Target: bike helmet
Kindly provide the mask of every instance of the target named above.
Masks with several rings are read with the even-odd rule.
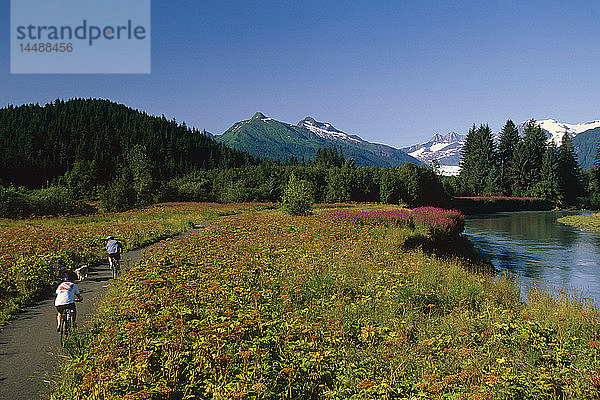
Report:
[[[114,237],[109,235],[110,236],[106,237],[106,240],[110,240],[115,238]]]
[[[63,279],[64,281],[73,282],[77,280],[77,276],[74,272],[70,271],[69,271],[64,275]]]

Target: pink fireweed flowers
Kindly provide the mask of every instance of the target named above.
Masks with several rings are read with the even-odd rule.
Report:
[[[459,211],[453,210],[449,210],[433,207],[422,207],[410,210],[406,209],[390,210],[360,211],[346,210],[335,211],[323,214],[325,217],[339,219],[359,224],[378,225],[376,224],[387,225],[400,226],[412,228],[422,231],[428,235],[433,236],[459,235],[463,231],[465,219],[463,214]]]

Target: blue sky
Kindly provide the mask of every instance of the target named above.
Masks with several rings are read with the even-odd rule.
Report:
[[[295,123],[308,115],[369,140],[399,147],[427,140],[435,133],[466,132],[473,123],[487,123],[497,131],[509,117],[518,123],[529,118],[552,118],[571,123],[600,119],[600,45],[600,1],[453,1],[227,1],[152,1],[152,73],[148,75],[10,75],[9,1],[3,0],[0,6],[0,32],[4,32],[0,46],[0,105],[49,102],[56,98],[87,97],[106,98],[154,114],[185,121],[188,125],[220,134],[235,122],[249,118],[256,110],[282,121]]]

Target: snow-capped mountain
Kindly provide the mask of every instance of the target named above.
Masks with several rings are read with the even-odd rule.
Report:
[[[319,122],[310,117],[306,117],[296,125],[278,121],[257,111],[251,119],[237,122],[221,135],[215,137],[216,141],[237,149],[247,151],[254,156],[279,160],[289,160],[291,156],[300,159],[314,159],[318,149],[335,146],[340,148],[346,158],[352,158],[358,166],[395,166],[410,162],[421,165],[421,161],[408,155],[403,151],[386,145],[368,142],[355,135],[349,135],[335,128],[329,123]]]
[[[444,136],[437,134],[427,142],[406,147],[401,150],[431,166],[436,159],[440,165],[440,172],[445,175],[456,175],[459,171],[460,155],[466,136],[452,132]]]
[[[322,138],[330,140],[338,140],[359,143],[363,141],[360,137],[353,135],[349,135],[339,130],[334,127],[329,123],[325,123],[317,121],[313,118],[308,116],[297,124],[298,127],[307,129]]]
[[[563,123],[555,120],[556,119],[547,119],[543,120],[536,120],[536,123],[546,132],[549,141],[553,140],[556,145],[560,146],[564,134],[567,133],[573,138],[578,134],[588,130],[600,127],[600,120],[590,122],[574,124]],[[523,134],[528,121],[524,121],[516,126],[520,134]]]
[[[427,142],[403,148],[403,151],[431,166],[433,160],[437,159],[440,165],[440,172],[445,175],[455,175],[459,173],[460,155],[466,136],[451,132],[445,136],[437,134]],[[600,127],[600,120],[590,122],[574,124],[563,123],[553,119],[537,120],[536,121],[546,133],[549,141],[553,141],[559,147],[566,131],[572,138],[581,133]],[[517,125],[518,132],[523,136],[526,125],[530,121],[524,121]],[[493,134],[495,141],[499,140],[499,132]]]

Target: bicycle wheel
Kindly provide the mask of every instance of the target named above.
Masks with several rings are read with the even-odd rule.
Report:
[[[68,311],[62,315],[61,322],[60,336],[61,338],[61,346],[64,347],[70,333],[71,327],[71,318],[69,310],[66,310]]]
[[[64,345],[66,341],[66,315],[63,313],[61,316],[59,332],[59,335],[61,347],[64,347]]]

